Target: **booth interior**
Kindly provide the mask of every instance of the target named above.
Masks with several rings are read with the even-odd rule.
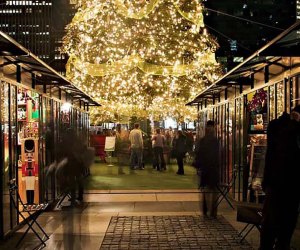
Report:
[[[68,128],[73,128],[79,133],[89,134],[89,106],[99,106],[90,97],[78,89],[69,81],[37,57],[4,33],[0,32],[0,119],[1,123],[0,140],[1,147],[0,154],[1,163],[0,172],[0,199],[0,236],[4,237],[14,231],[23,220],[19,213],[23,211],[22,200],[27,210],[35,210],[40,204],[53,202],[59,194],[59,188],[54,177],[46,178],[46,167],[56,159],[55,145],[59,142],[61,133]],[[12,184],[16,186],[19,195],[10,193]],[[16,202],[16,208],[12,202],[13,198]],[[30,215],[24,213],[25,219]]]
[[[199,112],[198,131],[203,131],[207,120],[214,120],[217,125],[217,134],[221,144],[221,170],[220,175],[223,183],[228,183],[233,175],[234,171],[237,171],[237,177],[234,181],[230,193],[231,197],[240,205],[245,204],[252,204],[252,207],[261,207],[264,195],[261,185],[264,170],[268,123],[281,115],[284,111],[289,113],[296,105],[300,105],[300,21],[297,22],[230,71],[198,95],[193,101],[187,104],[196,106]]]

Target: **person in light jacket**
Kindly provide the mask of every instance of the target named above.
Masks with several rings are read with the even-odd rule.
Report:
[[[140,169],[144,169],[143,164],[142,166],[143,158],[143,143],[142,132],[139,128],[139,124],[137,122],[134,126],[134,129],[130,131],[129,138],[131,145],[130,144],[131,153],[130,160],[131,164],[131,168],[134,169],[138,168]],[[136,167],[136,163],[137,161],[137,165]]]

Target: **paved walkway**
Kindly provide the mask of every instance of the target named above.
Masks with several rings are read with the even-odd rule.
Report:
[[[202,216],[186,216],[130,216],[112,217],[104,239],[101,246],[101,250],[116,249],[159,249],[161,250],[174,249],[253,249],[246,241],[241,242],[237,232],[222,215],[215,219]]]
[[[225,248],[231,244],[237,244],[231,239],[236,239],[237,232],[243,228],[245,224],[236,221],[236,211],[231,209],[224,200],[219,207],[219,217],[217,221],[205,221],[199,210],[200,197],[196,190],[177,190],[177,192],[170,190],[157,191],[149,190],[139,193],[135,190],[130,193],[125,193],[120,190],[108,193],[92,191],[84,196],[86,203],[80,208],[58,211],[46,212],[39,217],[39,222],[50,236],[45,249],[62,249],[66,250],[79,249],[97,250],[101,248],[104,249],[108,248],[107,240],[112,228],[113,224],[118,225],[118,229],[130,234],[130,230],[127,227],[119,226],[119,223],[129,220],[129,224],[132,223],[131,229],[135,227],[133,218],[140,218],[142,223],[146,218],[159,222],[160,226],[162,221],[169,222],[168,226],[159,231],[148,228],[148,232],[159,235],[164,239],[175,236],[177,240],[171,241],[176,245],[180,245],[180,241],[186,242],[186,238],[178,236],[190,233],[196,235],[189,238],[191,244],[180,249],[191,249],[196,244],[200,244],[208,249],[220,249]],[[13,249],[17,241],[26,229],[26,226],[20,230],[9,240],[4,243],[0,244],[0,249]],[[32,249],[39,243],[35,236],[30,233],[26,237],[24,242],[19,249]],[[250,246],[257,250],[259,240],[259,233],[255,228],[246,239]],[[214,247],[198,240],[197,234],[201,239],[200,235],[209,235],[211,241],[225,243]],[[299,249],[300,243],[300,229],[294,233],[293,246]],[[224,240],[225,234],[218,225],[224,225],[230,229],[227,240]],[[221,236],[216,230],[214,234],[209,234],[208,228],[212,225],[213,232],[214,225],[220,228]],[[116,244],[110,249],[119,249]],[[145,225],[140,223],[140,229]],[[174,249],[166,247],[160,249]],[[249,245],[241,245],[244,247],[249,247]],[[183,219],[182,225],[179,218]],[[175,232],[171,236],[169,232]],[[170,222],[174,219],[174,223]],[[160,244],[158,240],[156,244]],[[130,249],[134,249],[131,245]],[[189,230],[194,230],[193,233]]]

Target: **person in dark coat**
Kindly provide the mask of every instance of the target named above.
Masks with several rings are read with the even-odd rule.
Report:
[[[300,183],[299,179],[300,175],[300,104],[292,111],[291,115],[284,113],[278,119],[272,120],[269,124],[267,134],[267,148],[264,175],[262,185],[263,191],[266,193],[263,208],[263,213],[260,243],[260,250],[266,250],[273,249],[274,245],[276,249],[284,250],[290,248],[290,242],[297,222],[300,197]]]
[[[71,206],[76,205],[76,190],[78,190],[78,194],[77,201],[81,202],[83,199],[83,186],[84,162],[82,156],[85,150],[85,146],[79,138],[76,133],[73,129],[68,129],[62,134],[62,138],[58,146],[59,150],[59,154],[58,159],[61,160],[66,157],[66,162],[58,176],[61,188],[65,192],[69,192],[71,196]]]
[[[184,165],[183,160],[187,151],[186,146],[186,137],[183,133],[183,132],[179,130],[173,140],[173,148],[175,152],[178,168],[178,170],[176,174],[180,175],[184,175]]]
[[[217,208],[216,204],[217,194],[217,185],[219,182],[219,142],[215,134],[215,129],[213,121],[209,120],[206,125],[205,136],[197,142],[195,150],[195,167],[197,168],[199,176],[199,188],[206,188],[202,194],[203,196],[202,211],[204,215],[207,215],[208,209],[211,217],[217,217]]]

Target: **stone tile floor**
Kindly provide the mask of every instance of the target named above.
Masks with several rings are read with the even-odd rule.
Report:
[[[126,216],[112,217],[100,249],[102,250],[115,249],[190,249],[254,249],[245,241],[241,242],[237,230],[236,231],[222,215],[215,219],[203,216],[190,216],[186,215],[184,216]]]
[[[107,230],[113,218],[118,218],[135,217],[139,218],[146,217],[152,218],[157,217],[166,218],[175,217],[204,219],[199,211],[199,202],[201,202],[201,196],[194,191],[188,190],[177,190],[177,192],[161,191],[152,192],[149,191],[129,193],[118,191],[115,193],[91,193],[84,196],[85,203],[82,207],[73,209],[58,211],[51,211],[43,213],[38,220],[50,237],[44,249],[55,250],[95,250],[100,249],[102,243],[106,236]],[[224,200],[220,205],[218,214],[221,216],[221,220],[226,220],[235,230],[231,231],[234,235],[246,225],[236,221],[236,210],[232,210]],[[0,250],[6,250],[15,249],[14,247],[17,241],[26,229],[25,226],[16,232],[12,237],[5,241],[0,243]],[[38,246],[38,239],[31,233],[29,233],[22,244],[18,249],[33,249]],[[259,242],[259,235],[258,230],[254,229],[246,238],[251,247],[257,250]],[[300,249],[300,226],[299,222],[292,241],[293,249]],[[190,232],[190,227],[186,228],[182,227],[183,233]],[[215,248],[207,247],[209,249],[223,249],[218,246]],[[204,228],[201,233],[204,234],[207,230]],[[174,232],[171,236],[176,236],[176,229]],[[144,250],[141,247],[136,249]],[[172,244],[177,244],[175,240]],[[111,249],[118,249],[117,245],[116,247]],[[187,225],[187,222],[183,222]],[[200,249],[199,247],[194,249]]]

